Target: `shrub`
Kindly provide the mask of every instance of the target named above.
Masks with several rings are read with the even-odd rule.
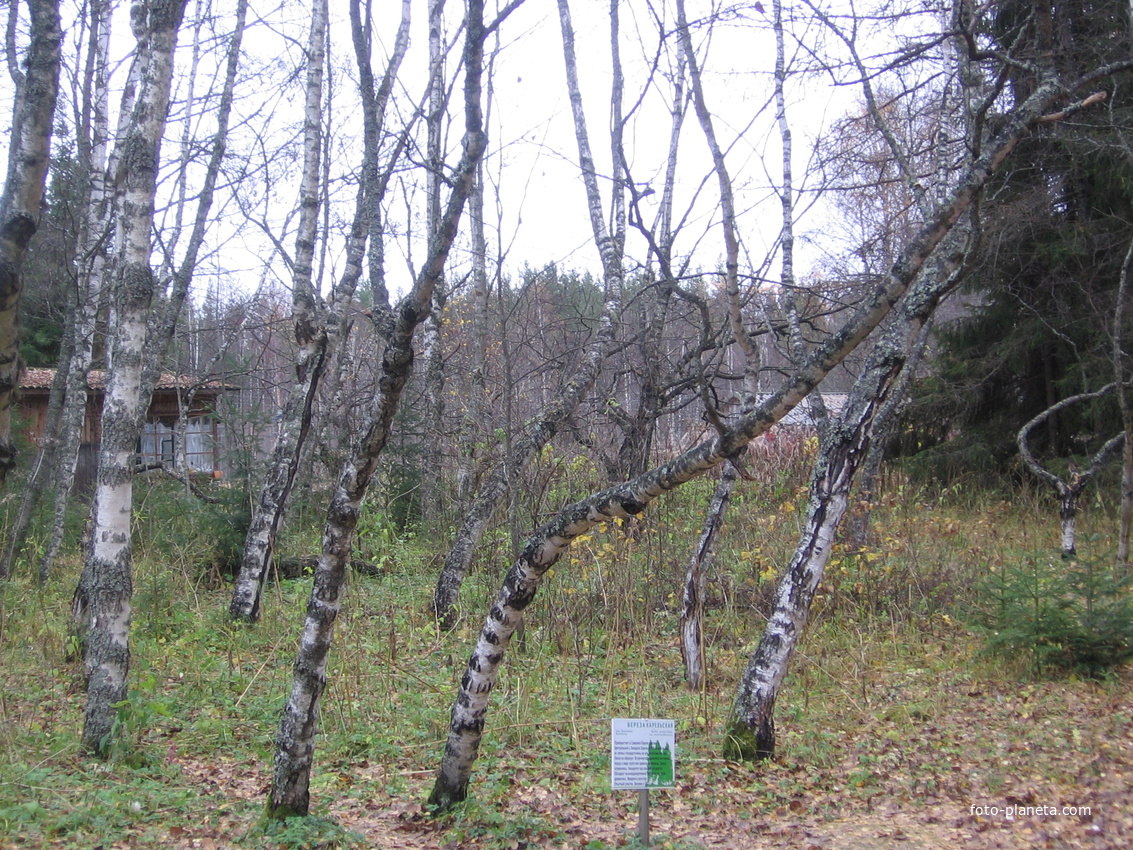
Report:
[[[1018,566],[1008,567],[985,582],[979,594],[983,604],[978,618],[986,631],[986,650],[994,654],[1028,657],[1034,672],[1073,672],[1094,677],[1133,658],[1133,599],[1128,576],[1118,576],[1110,565],[1095,557],[1064,561],[1056,554],[1043,553],[1026,555]]]

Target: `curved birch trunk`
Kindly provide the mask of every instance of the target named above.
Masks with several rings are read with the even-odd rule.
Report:
[[[110,326],[114,328],[105,395],[98,475],[93,512],[93,534],[84,572],[88,577],[89,626],[84,666],[88,681],[82,738],[83,749],[105,756],[111,743],[118,704],[125,700],[130,657],[129,642],[132,582],[131,518],[132,514],[133,455],[138,435],[138,411],[146,352],[146,327],[156,281],[150,263],[154,199],[161,141],[167,115],[177,33],[187,0],[156,0],[146,4],[135,1],[130,14],[139,45],[135,60],[141,71],[140,86],[122,151],[119,172],[121,253],[115,284]]]
[[[58,86],[62,34],[58,0],[29,0],[30,38],[26,61],[27,70],[16,91],[6,179],[0,202],[0,487],[4,484],[8,472],[15,467],[16,450],[11,435],[11,414],[12,394],[18,385],[20,368],[17,313],[22,287],[21,271],[30,241],[36,232],[43,202]]]
[[[380,456],[388,440],[394,416],[413,363],[413,334],[431,307],[434,288],[438,285],[486,144],[480,109],[480,87],[484,36],[482,0],[469,0],[466,19],[465,70],[465,121],[464,152],[453,179],[453,187],[428,256],[412,290],[397,307],[394,329],[383,357],[380,378],[369,421],[350,458],[343,466],[328,512],[320,555],[294,670],[292,688],[278,729],[268,816],[280,818],[308,814],[310,798],[309,786],[320,700],[326,681],[326,661],[341,600],[347,562],[362,502]]]
[[[713,560],[715,539],[722,527],[730,497],[739,473],[734,463],[728,460],[724,465],[697,544],[690,558],[684,581],[680,619],[681,653],[689,688],[699,691],[706,685],[706,667],[703,634],[703,621],[704,601],[707,589],[707,570]]]
[[[909,399],[909,390],[927,346],[933,324],[931,319],[923,324],[913,344],[906,363],[891,394],[890,401],[878,412],[873,425],[873,436],[868,453],[861,470],[856,498],[857,510],[852,511],[848,530],[844,533],[847,544],[861,548],[868,542],[873,506],[881,470],[888,447],[892,443],[900,412]]]
[[[581,402],[599,375],[602,365],[615,343],[617,309],[623,282],[622,255],[623,230],[616,220],[613,235],[604,220],[596,170],[591,149],[578,79],[573,29],[567,0],[558,0],[566,71],[582,174],[594,239],[603,263],[605,305],[597,334],[585,350],[579,367],[555,400],[543,407],[493,469],[465,515],[438,579],[433,598],[433,610],[443,628],[450,628],[455,624],[461,586],[470,568],[474,553],[497,507],[511,487],[512,480],[554,436]]]
[[[1060,539],[1062,557],[1067,560],[1076,556],[1076,523],[1080,494],[1122,447],[1126,440],[1126,434],[1124,430],[1106,442],[1091,459],[1089,466],[1084,470],[1079,470],[1071,462],[1068,479],[1064,480],[1043,466],[1035,457],[1030,447],[1030,434],[1051,417],[1070,406],[1102,397],[1115,389],[1117,383],[1111,383],[1094,392],[1078,394],[1067,398],[1047,408],[1023,426],[1018,433],[1016,442],[1025,465],[1032,473],[1055,489],[1059,497]]]
[[[760,643],[748,663],[740,683],[724,745],[724,757],[742,760],[771,757],[775,748],[774,705],[792,654],[808,620],[810,607],[828,561],[837,529],[846,511],[853,478],[869,451],[876,414],[888,403],[890,391],[905,362],[910,318],[906,317],[879,340],[854,386],[844,412],[830,424],[815,464],[804,527],[794,553],[776,591],[772,614]]]
[[[585,353],[581,366],[552,403],[541,410],[537,416],[512,443],[510,451],[491,471],[464,517],[461,526],[447,555],[434,592],[433,609],[442,628],[452,628],[457,619],[460,588],[471,566],[473,556],[497,508],[511,489],[515,475],[526,466],[557,433],[559,429],[581,402],[600,374],[602,364],[614,344],[615,325],[608,313],[602,318],[598,334]]]
[[[915,280],[928,259],[1023,135],[1062,97],[1065,90],[1058,81],[1044,80],[1030,97],[1005,119],[999,134],[963,172],[946,199],[906,245],[884,280],[855,316],[810,355],[806,364],[772,395],[732,427],[632,481],[610,488],[565,508],[531,537],[498,592],[468,663],[452,710],[447,744],[428,803],[442,812],[465,798],[485,726],[489,696],[510,641],[547,570],[554,565],[573,540],[595,526],[618,517],[627,518],[643,511],[653,499],[695,478],[724,461],[785,416],[879,324]],[[1063,110],[1063,115],[1082,107],[1077,105]]]

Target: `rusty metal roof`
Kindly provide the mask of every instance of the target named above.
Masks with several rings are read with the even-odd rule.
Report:
[[[164,373],[159,376],[155,389],[162,390],[187,389],[191,388],[221,390],[234,390],[238,388],[217,380],[202,381],[192,376],[183,375],[179,376],[168,373]],[[24,369],[19,383],[20,389],[50,389],[56,373],[55,369],[42,368]],[[88,374],[87,389],[100,390],[105,388],[105,371],[91,369]]]

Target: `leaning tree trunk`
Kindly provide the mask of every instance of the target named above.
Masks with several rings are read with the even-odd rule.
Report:
[[[812,475],[806,520],[795,551],[778,585],[768,625],[742,676],[724,741],[724,757],[745,760],[772,757],[775,746],[774,706],[791,658],[808,620],[811,604],[828,561],[836,532],[846,512],[853,479],[872,451],[874,440],[886,432],[888,418],[893,415],[908,382],[907,373],[916,369],[916,349],[925,339],[921,332],[942,298],[956,287],[963,275],[963,260],[968,248],[965,229],[954,229],[899,306],[897,321],[882,335],[868,356],[841,415],[827,426]]]
[[[795,551],[777,589],[770,618],[762,638],[741,679],[724,745],[724,757],[742,760],[771,757],[775,748],[774,706],[792,654],[808,620],[810,607],[830,554],[837,529],[846,511],[854,475],[868,454],[874,434],[875,419],[888,403],[893,386],[906,361],[909,325],[928,317],[923,314],[906,317],[886,332],[871,353],[842,414],[830,424],[815,463],[805,524]],[[933,310],[946,284],[942,280],[931,297],[922,300],[925,310]]]
[[[527,465],[561,428],[595,381],[615,341],[617,312],[623,282],[622,249],[624,233],[616,221],[613,235],[604,219],[596,169],[591,150],[578,79],[573,30],[567,0],[558,0],[569,91],[584,185],[594,239],[603,263],[605,306],[597,334],[584,352],[580,366],[555,400],[542,408],[492,471],[467,512],[447,556],[434,591],[433,610],[443,628],[451,628],[456,622],[460,589],[470,567],[473,555],[497,506],[508,493],[514,476]]]
[[[315,0],[312,7],[307,53],[306,98],[304,116],[304,153],[292,287],[292,314],[296,346],[295,379],[284,407],[266,477],[247,532],[240,567],[229,608],[232,620],[252,622],[258,619],[262,591],[283,513],[297,474],[299,459],[310,427],[312,411],[326,359],[327,340],[322,307],[312,279],[320,199],[320,176],[327,11],[327,0]]]
[[[395,325],[384,355],[378,387],[369,421],[349,460],[345,463],[328,510],[323,541],[294,672],[291,693],[284,710],[277,737],[268,812],[273,818],[307,814],[310,805],[309,783],[319,711],[319,701],[326,684],[326,661],[341,600],[347,562],[362,502],[380,456],[388,440],[394,416],[413,363],[413,333],[431,309],[433,290],[438,285],[486,144],[480,109],[480,89],[484,33],[482,0],[469,0],[466,19],[465,70],[465,121],[464,152],[453,179],[453,186],[438,230],[412,291],[398,304]]]
[[[375,93],[369,53],[369,34],[356,2],[351,3],[350,12],[363,104],[364,153],[363,160],[363,184],[359,188],[346,265],[328,309],[322,310],[311,281],[317,221],[321,99],[321,68],[325,52],[326,8],[321,0],[313,11],[310,37],[305,132],[304,181],[300,197],[301,221],[297,238],[293,303],[296,340],[301,344],[296,363],[296,378],[282,412],[280,427],[260,496],[247,533],[240,568],[228,613],[233,620],[251,622],[259,618],[262,592],[270,564],[276,536],[297,473],[299,462],[310,427],[314,403],[331,348],[346,325],[346,314],[361,273],[361,254],[369,237],[371,255],[380,250],[380,233],[376,229],[378,211],[392,164],[383,175],[378,171],[378,147],[384,113],[397,71],[408,48],[409,6],[403,3],[402,18],[385,76]],[[384,288],[376,281],[381,264],[371,260],[371,287],[384,297]],[[375,297],[375,316],[389,311],[385,299]],[[396,160],[406,141],[400,139],[392,156]]]
[[[17,314],[22,287],[21,273],[28,246],[37,229],[42,206],[58,86],[62,34],[58,0],[29,0],[30,38],[26,61],[27,70],[19,84],[14,105],[7,174],[0,202],[0,487],[15,464],[16,450],[11,434],[11,413],[12,395],[18,384],[20,369]]]
[[[923,324],[912,346],[906,366],[902,371],[886,405],[876,417],[869,451],[861,469],[856,497],[856,510],[852,511],[845,538],[848,545],[859,548],[867,546],[872,520],[872,513],[886,452],[892,443],[902,409],[909,399],[910,388],[928,343],[933,324],[930,319]]]
[[[917,277],[928,259],[1015,145],[1063,95],[1060,82],[1048,79],[1039,84],[1029,98],[1004,119],[998,133],[965,170],[929,220],[909,239],[889,273],[855,316],[817,348],[785,384],[729,429],[630,482],[605,490],[567,507],[534,534],[508,572],[467,665],[451,714],[448,738],[429,801],[439,811],[447,810],[467,796],[470,777],[483,735],[489,697],[508,645],[543,577],[575,539],[603,521],[640,514],[653,499],[684,484],[723,462],[784,417],[883,320]],[[1059,116],[1073,113],[1086,102],[1064,109]]]
[[[154,200],[161,142],[168,110],[176,38],[187,0],[156,0],[144,6],[136,2],[131,15],[139,45],[135,59],[144,69],[120,164],[120,221],[121,251],[114,291],[110,326],[114,328],[104,402],[98,476],[94,503],[92,540],[87,556],[89,627],[84,665],[88,683],[81,743],[86,750],[105,756],[112,741],[115,715],[126,694],[130,656],[129,641],[132,583],[131,517],[132,511],[133,458],[139,430],[138,407],[146,349],[146,326],[156,283],[150,261]]]
[[[739,477],[739,471],[733,461],[725,463],[705,520],[700,537],[690,559],[684,579],[680,619],[681,653],[689,687],[696,691],[703,689],[706,682],[706,669],[703,633],[703,620],[704,602],[707,589],[707,571],[712,562],[715,540],[722,526],[734,484]]]

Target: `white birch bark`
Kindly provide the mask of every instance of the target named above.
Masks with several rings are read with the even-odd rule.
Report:
[[[836,532],[848,508],[850,488],[860,468],[880,461],[882,449],[927,340],[927,328],[936,305],[943,295],[955,288],[963,274],[962,261],[967,249],[967,228],[955,228],[900,306],[897,323],[883,335],[870,353],[843,412],[822,439],[812,478],[807,517],[797,548],[778,587],[767,628],[741,679],[724,745],[725,757],[744,759],[771,757],[775,746],[774,707],[794,649],[808,621],[811,603],[825,569]],[[932,200],[925,191],[877,102],[852,40],[846,40],[863,77],[863,88],[872,119],[885,138],[902,176],[926,221],[933,215]],[[783,111],[781,65],[776,65],[781,128],[785,121]],[[776,1],[775,16],[780,49],[782,34],[781,5]],[[802,356],[802,338],[791,343],[795,358]],[[792,317],[792,334],[798,334],[797,315]],[[942,171],[937,182],[943,185],[946,174]],[[789,147],[789,137],[784,130],[784,144]]]
[[[380,84],[375,87],[371,58],[371,21],[363,19],[359,0],[351,0],[349,10],[354,51],[359,77],[363,124],[362,176],[356,195],[355,209],[347,244],[343,271],[332,293],[327,312],[328,357],[332,357],[333,365],[326,377],[326,394],[332,402],[323,409],[324,422],[319,427],[326,462],[332,473],[341,465],[348,427],[356,348],[350,341],[352,322],[349,314],[362,272],[367,243],[371,243],[371,285],[376,294],[382,291],[380,261],[374,261],[380,254],[380,208],[390,174],[399,161],[406,134],[399,140],[384,169],[380,168],[380,139],[392,85],[408,47],[412,5],[406,0],[402,3],[402,15],[387,68]],[[393,323],[387,295],[375,298],[372,314],[379,332]]]
[[[310,429],[314,400],[328,360],[346,328],[346,314],[354,297],[368,239],[371,253],[371,283],[375,296],[375,322],[380,332],[394,323],[381,277],[380,206],[391,174],[407,142],[409,128],[401,135],[384,170],[379,169],[378,147],[386,109],[394,81],[409,44],[410,5],[403,1],[402,16],[385,74],[376,92],[371,65],[369,19],[363,20],[357,0],[351,0],[350,13],[363,107],[363,177],[358,191],[344,270],[325,308],[311,286],[311,262],[303,273],[296,262],[296,293],[307,293],[293,303],[296,338],[309,340],[306,350],[300,352],[296,367],[296,381],[288,397],[260,499],[249,528],[229,612],[234,620],[251,622],[258,619],[262,595],[277,532],[296,473],[306,436]],[[303,250],[313,262],[314,232],[309,242],[297,240],[297,255]],[[310,226],[317,220],[317,178],[313,195],[303,195],[316,206],[309,219]],[[320,146],[307,140],[304,157],[317,157]],[[307,123],[307,131],[317,136],[318,123]],[[308,103],[314,98],[313,81],[308,80]],[[315,32],[310,37],[313,50]]]
[[[558,0],[568,87],[583,180],[594,240],[602,260],[605,302],[597,333],[585,350],[575,373],[554,399],[545,404],[516,438],[490,473],[465,515],[438,579],[433,598],[433,610],[443,628],[451,628],[456,622],[460,589],[470,567],[473,555],[498,505],[509,491],[514,478],[556,434],[596,380],[602,365],[615,343],[616,320],[624,278],[621,247],[625,233],[617,230],[612,234],[605,221],[597,173],[591,149],[578,78],[574,36],[568,0]]]
[[[721,220],[725,249],[725,289],[727,297],[729,323],[735,343],[739,346],[744,358],[743,369],[745,376],[758,374],[759,366],[759,350],[744,325],[738,275],[739,263],[739,239],[737,230],[733,188],[723,151],[718,141],[712,116],[704,93],[700,65],[694,47],[683,0],[677,0],[677,36],[688,70],[693,106],[711,155],[720,195]],[[756,388],[749,383],[744,393],[752,398]]]
[[[727,508],[739,471],[733,462],[729,461],[724,464],[699,538],[690,557],[683,584],[680,623],[680,649],[689,688],[699,692],[706,684],[706,659],[703,631],[704,601],[708,587],[707,574],[714,557],[714,543],[722,527]]]
[[[394,416],[413,363],[413,334],[432,306],[433,289],[438,286],[486,144],[480,107],[483,43],[485,35],[482,0],[468,0],[464,57],[465,79],[465,127],[463,153],[452,180],[452,188],[436,235],[430,244],[429,253],[410,293],[398,304],[392,332],[382,362],[381,375],[368,422],[340,474],[328,511],[320,555],[294,670],[292,688],[278,730],[273,768],[273,779],[268,808],[269,816],[279,818],[308,814],[310,800],[309,785],[319,713],[319,701],[326,684],[326,661],[341,600],[346,568],[361,506],[380,456],[388,440]]]
[[[89,129],[89,142],[79,146],[87,181],[85,188],[86,213],[80,229],[75,300],[73,306],[71,350],[55,462],[54,480],[55,494],[52,527],[39,567],[40,579],[46,581],[62,543],[67,509],[77,467],[87,404],[88,378],[92,360],[95,330],[112,240],[114,196],[107,188],[112,176],[108,174],[110,46],[112,9],[109,0],[92,0],[90,7],[89,71],[84,96],[84,111]]]
[[[731,180],[723,153],[717,140],[713,119],[705,98],[700,68],[692,45],[683,0],[677,0],[678,33],[684,59],[689,71],[693,104],[712,157],[720,193],[725,255],[725,292],[732,338],[739,351],[742,376],[742,409],[750,411],[757,399],[760,352],[744,323],[738,274],[739,245]],[[732,463],[727,463],[718,483],[698,543],[691,555],[684,582],[680,623],[682,657],[690,687],[698,690],[704,686],[705,655],[702,619],[708,567],[714,540],[722,524],[738,472]],[[776,85],[783,152],[784,185],[780,188],[784,219],[781,236],[784,288],[793,285],[793,211],[790,158],[791,146],[783,96],[784,73],[781,15],[776,5],[776,32],[777,38]],[[800,357],[794,361],[801,364],[804,358]]]
[[[442,482],[444,474],[445,418],[445,380],[442,343],[442,327],[447,296],[443,279],[433,292],[433,305],[422,327],[421,352],[424,365],[424,425],[426,438],[422,447],[421,484],[421,513],[427,527],[439,524],[442,517]],[[431,241],[440,225],[440,192],[443,163],[442,143],[446,105],[444,54],[442,35],[444,0],[428,0],[428,31],[430,84],[426,128],[426,223],[427,239]]]
[[[944,296],[960,281],[963,249],[953,252],[947,242],[901,303],[895,323],[885,331],[868,356],[843,411],[828,425],[812,474],[807,513],[797,547],[776,590],[772,612],[759,645],[748,662],[740,681],[724,743],[724,757],[745,760],[772,757],[775,745],[774,706],[794,650],[808,622],[811,605],[827,564],[838,528],[848,508],[850,491],[856,474],[870,454],[871,444],[900,400],[905,369],[915,369],[915,358],[909,356],[924,339],[920,331]]]
[[[251,519],[228,613],[233,620],[249,622],[258,620],[263,587],[268,572],[277,532],[298,470],[299,461],[310,426],[315,399],[325,363],[327,343],[324,308],[313,284],[313,267],[317,236],[320,190],[324,72],[327,18],[327,0],[315,0],[312,6],[310,31],[306,49],[307,61],[306,94],[304,111],[303,166],[299,200],[299,213],[292,278],[292,319],[296,347],[295,379],[284,407],[266,476]]]
[[[927,261],[1018,141],[1066,94],[1062,81],[1045,79],[1022,104],[1006,116],[997,136],[989,141],[975,161],[965,168],[932,217],[908,240],[888,274],[855,316],[812,353],[804,366],[768,398],[731,427],[632,481],[604,490],[563,509],[532,536],[509,571],[488,614],[465,671],[451,714],[448,738],[429,802],[441,812],[467,797],[469,781],[485,728],[490,693],[496,682],[504,654],[544,576],[576,538],[602,522],[641,514],[652,500],[713,469],[785,416],[884,319],[917,277]],[[1133,66],[1133,61],[1106,67],[1104,73]],[[1061,111],[1069,115],[1086,105],[1085,100]]]
[[[121,247],[110,324],[114,328],[105,393],[98,476],[93,511],[93,533],[85,570],[89,576],[89,626],[84,667],[88,683],[81,744],[90,752],[105,756],[111,743],[117,704],[125,698],[130,657],[129,645],[132,581],[131,517],[132,513],[133,455],[138,434],[137,414],[146,350],[146,327],[156,281],[150,263],[154,197],[162,136],[167,115],[176,38],[187,0],[152,0],[148,3],[135,2],[130,13],[138,44],[135,60],[143,69],[116,177],[118,182]]]
[[[29,0],[30,36],[24,72],[16,93],[6,178],[0,201],[0,488],[15,464],[16,449],[11,436],[11,413],[12,395],[18,384],[20,369],[17,314],[22,287],[21,269],[30,243],[37,229],[43,202],[58,86],[62,34],[58,0]]]
[[[1044,410],[1023,426],[1018,433],[1016,442],[1025,465],[1034,475],[1051,486],[1059,494],[1060,542],[1063,559],[1076,557],[1076,523],[1080,496],[1087,486],[1122,447],[1126,439],[1125,430],[1108,440],[1093,456],[1087,469],[1080,470],[1071,462],[1067,479],[1063,479],[1049,470],[1038,461],[1030,447],[1030,434],[1049,419],[1070,406],[1102,397],[1115,389],[1117,383],[1111,383],[1094,392],[1078,394],[1062,400]]]
[[[194,276],[200,253],[207,235],[216,188],[227,149],[229,127],[239,68],[249,0],[237,0],[233,30],[226,51],[225,74],[216,110],[217,124],[206,169],[197,196],[192,225],[184,254],[172,273],[169,291],[163,302],[151,314],[149,338],[151,357],[145,373],[144,393],[148,398],[161,372],[161,365],[171,342]],[[180,235],[183,209],[178,209],[176,231]],[[144,416],[146,408],[141,408],[138,416]],[[186,138],[182,145],[192,144]]]

